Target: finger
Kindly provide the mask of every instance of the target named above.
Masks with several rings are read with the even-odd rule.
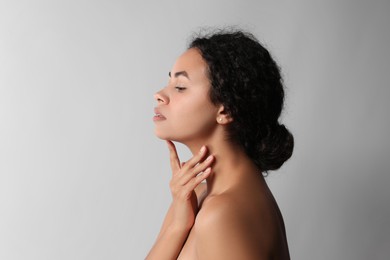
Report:
[[[202,172],[193,178],[186,184],[186,188],[188,191],[192,191],[203,181],[208,177],[210,176],[211,172],[212,172],[211,167],[208,167]]]
[[[206,146],[202,146],[198,154],[194,155],[191,159],[187,161],[185,165],[188,169],[191,168],[192,168],[202,160],[206,154],[207,148]]]
[[[210,167],[214,160],[215,159],[213,155],[209,155],[203,162],[201,162],[194,167],[194,168],[187,170],[188,172],[188,174],[183,174],[180,176],[180,180],[177,181],[182,185],[185,185],[193,179],[200,175]]]
[[[180,162],[175,145],[174,144],[172,141],[166,140],[170,154],[170,162],[172,171],[175,172],[179,170],[180,168]]]

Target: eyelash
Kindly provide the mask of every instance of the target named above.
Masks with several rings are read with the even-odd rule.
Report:
[[[185,90],[187,88],[181,87],[177,87],[179,86],[175,87],[175,89],[179,92],[181,92]]]

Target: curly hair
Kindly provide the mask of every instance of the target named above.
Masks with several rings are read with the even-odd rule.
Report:
[[[198,49],[208,66],[208,76],[211,82],[210,99],[215,104],[222,104],[233,120],[227,127],[228,138],[240,145],[248,156],[254,162],[261,172],[266,173],[270,170],[275,170],[281,167],[285,161],[291,157],[294,145],[294,140],[292,135],[283,124],[278,123],[278,119],[283,108],[284,98],[284,89],[279,67],[269,53],[252,34],[238,30],[233,31],[221,30],[209,34],[196,36],[189,45],[189,49],[194,48]]]

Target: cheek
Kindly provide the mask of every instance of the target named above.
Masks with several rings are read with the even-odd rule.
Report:
[[[186,105],[181,106],[178,115],[178,123],[182,126],[188,128],[194,128],[205,127],[208,125],[215,123],[216,108],[210,103],[206,102],[192,102],[188,101]]]
[[[156,135],[161,138],[184,142],[196,138],[204,137],[212,133],[214,128],[217,124],[215,119],[218,109],[217,107],[213,105],[206,94],[202,92],[203,93],[191,93],[191,95],[187,95],[177,96],[173,99],[169,105],[169,112],[167,115],[168,120],[156,126]]]

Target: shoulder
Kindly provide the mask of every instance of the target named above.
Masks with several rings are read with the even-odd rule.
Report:
[[[209,197],[205,200],[199,213],[197,217],[199,222],[199,226],[202,227],[212,224],[220,223],[221,225],[225,224],[229,224],[239,218],[239,209],[237,203],[235,203],[235,198],[229,194],[220,195]]]
[[[197,252],[200,259],[259,259],[259,248],[256,241],[257,240],[253,235],[253,227],[246,215],[245,211],[241,210],[240,205],[235,199],[235,197],[228,194],[223,194],[206,199],[197,216],[194,228],[197,239]]]

